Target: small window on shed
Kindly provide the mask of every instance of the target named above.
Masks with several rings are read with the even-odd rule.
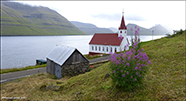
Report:
[[[92,46],[92,50],[94,50],[94,46]]]

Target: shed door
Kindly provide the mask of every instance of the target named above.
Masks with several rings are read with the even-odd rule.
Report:
[[[55,74],[58,79],[61,79],[61,67],[59,65],[55,64]]]

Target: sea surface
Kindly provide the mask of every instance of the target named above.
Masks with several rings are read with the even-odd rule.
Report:
[[[41,59],[46,60],[46,55],[57,45],[61,45],[74,47],[78,49],[82,54],[88,54],[89,50],[89,43],[93,35],[76,35],[72,36],[1,36],[1,69],[10,68],[17,68],[35,65],[36,63],[36,59]],[[140,36],[141,41],[148,41],[153,39],[157,39],[166,36],[164,35],[161,35],[157,36]],[[131,36],[128,36],[129,40],[131,39]]]

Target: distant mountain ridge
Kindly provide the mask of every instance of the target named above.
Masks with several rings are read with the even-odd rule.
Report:
[[[133,36],[135,34],[134,31],[135,26],[138,26],[139,30],[140,28],[139,33],[141,35],[152,35],[152,31],[153,33],[153,35],[160,35],[171,34],[173,34],[161,25],[159,24],[148,29],[145,28],[137,25],[135,24],[130,24],[130,22],[127,26],[127,31],[128,35],[131,35],[132,32]],[[133,31],[131,31],[131,28],[133,28]]]
[[[1,9],[2,15],[1,13],[2,18],[1,21],[2,27],[2,31],[1,35],[80,35],[85,34],[85,33],[81,31],[67,20],[67,19],[55,11],[47,7],[37,6],[32,6],[19,3],[15,2],[6,2],[5,1],[1,2],[2,5]]]
[[[88,23],[84,23],[76,21],[70,21],[70,22],[82,31],[87,34],[92,35],[96,33],[113,33],[113,31],[108,28],[100,28],[93,24]]]

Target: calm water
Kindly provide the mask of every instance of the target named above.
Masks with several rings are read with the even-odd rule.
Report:
[[[1,69],[8,68],[16,68],[28,66],[37,64],[36,63],[36,59],[42,59],[46,60],[46,55],[57,45],[62,45],[74,47],[78,49],[82,54],[88,54],[89,50],[89,43],[92,37],[92,35],[80,35],[78,36],[23,36],[5,37],[1,37]],[[152,36],[140,36],[141,41],[145,41],[152,40]],[[164,36],[153,36],[153,39],[157,39],[162,37]],[[128,36],[129,40],[131,37],[132,36]]]

